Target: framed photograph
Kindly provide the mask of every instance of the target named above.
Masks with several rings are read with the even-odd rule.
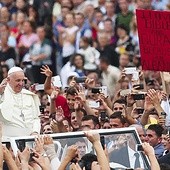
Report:
[[[129,127],[127,128],[105,129],[94,130],[99,133],[101,137],[101,142],[103,147],[107,149],[109,157],[110,167],[115,169],[116,168],[118,169],[135,168],[135,165],[136,155],[138,155],[140,167],[145,169],[149,169],[149,162],[146,156],[141,151],[137,151],[135,147],[141,143],[140,139],[134,127]],[[78,146],[78,154],[79,158],[80,158],[87,153],[91,153],[95,154],[95,151],[92,145],[85,136],[83,131],[78,131],[80,132],[59,133],[50,135],[53,139],[55,146],[57,156],[60,162],[64,158],[68,147],[74,144]],[[14,154],[16,154],[18,149],[22,151],[25,147],[25,146],[29,146],[31,148],[35,147],[34,146],[34,137],[32,136],[25,136],[21,137],[16,137],[10,138],[10,140],[11,146],[14,152]]]

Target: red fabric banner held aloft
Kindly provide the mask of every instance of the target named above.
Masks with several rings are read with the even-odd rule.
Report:
[[[162,11],[144,10],[136,10],[137,21],[138,31],[140,46],[141,59],[142,65],[142,69],[144,70],[165,71],[170,72],[170,12],[166,11]]]

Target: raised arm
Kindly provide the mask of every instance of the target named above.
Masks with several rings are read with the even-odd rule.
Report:
[[[97,155],[98,162],[101,167],[102,170],[110,170],[109,163],[104,151],[101,144],[100,139],[100,135],[97,133],[90,131],[89,131],[85,133],[86,136],[91,143],[92,143]]]
[[[44,66],[42,66],[41,70],[41,74],[42,74],[46,75],[46,79],[44,85],[44,90],[48,95],[52,95],[51,94],[53,90],[51,86],[51,84],[52,74],[53,74],[49,67],[46,65]]]

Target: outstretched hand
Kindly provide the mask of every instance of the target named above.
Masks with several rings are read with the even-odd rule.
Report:
[[[49,67],[46,65],[45,66],[43,65],[41,69],[41,74],[43,74],[47,76],[48,77],[52,77],[52,73],[53,74]]]

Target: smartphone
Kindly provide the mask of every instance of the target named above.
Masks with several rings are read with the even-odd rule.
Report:
[[[85,77],[76,77],[73,79],[77,82],[75,83],[84,83],[85,82],[87,78]]]
[[[52,77],[52,82],[55,87],[60,87],[58,88],[62,87],[62,85],[61,80],[59,75]]]
[[[45,110],[44,106],[39,106],[40,112],[42,114],[44,114],[44,110]]]
[[[139,73],[140,72],[137,71],[133,72],[132,76],[132,80],[138,80],[139,78]]]
[[[138,114],[143,114],[144,110],[145,109],[140,108],[136,108]]]
[[[17,140],[16,142],[18,149],[22,152],[25,148],[25,140],[23,139],[21,140]]]
[[[106,115],[107,117],[106,112],[102,111],[101,113],[100,111],[100,119],[101,121],[105,121],[106,119]]]
[[[144,100],[145,98],[145,94],[141,93],[139,94],[132,94],[134,100]]]
[[[30,153],[30,155],[29,162],[33,162],[35,160],[32,158],[36,156],[35,153],[31,152],[33,153]]]
[[[132,73],[136,72],[136,67],[126,67],[125,69],[124,67],[125,73],[126,74],[134,74]]]
[[[144,85],[142,84],[137,84],[133,85],[133,88],[136,90],[140,90],[144,89]]]
[[[100,102],[93,101],[89,101],[89,107],[94,108],[99,108],[100,106]]]
[[[100,93],[100,88],[96,87],[97,88],[93,88],[92,87],[91,92],[97,94],[95,93]]]
[[[35,90],[38,91],[44,90],[44,84],[39,84],[35,85]]]
[[[144,151],[142,145],[140,144],[136,144],[136,151],[140,152],[143,151]]]
[[[103,86],[102,85],[101,90],[100,92],[104,94],[105,98],[106,97],[108,96],[107,87],[108,86]]]
[[[103,150],[105,149],[105,137],[104,136],[100,136],[100,140]]]

